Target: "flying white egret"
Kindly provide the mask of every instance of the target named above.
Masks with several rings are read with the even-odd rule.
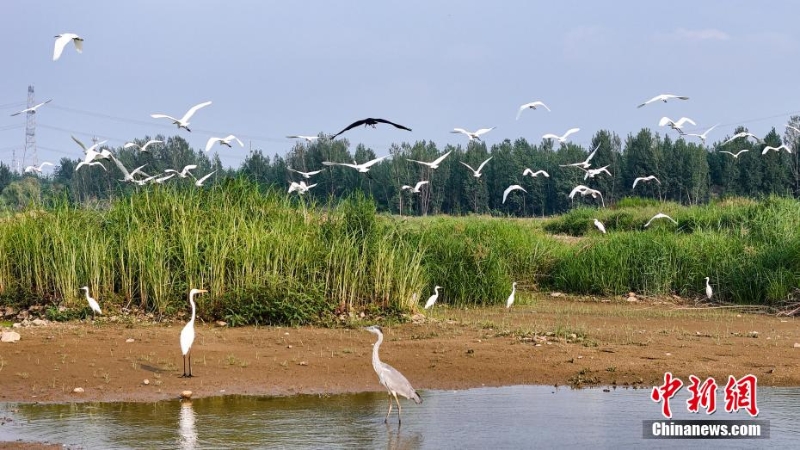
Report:
[[[466,135],[469,139],[469,141],[477,140],[478,141],[482,141],[480,136],[487,133],[497,127],[492,127],[490,128],[486,128],[478,129],[477,131],[473,132],[468,131],[462,128],[455,128],[450,132],[455,134],[460,133]]]
[[[231,142],[235,141],[241,146],[239,147],[244,147],[243,141],[231,134],[223,138],[217,137],[211,137],[207,142],[205,147],[205,151],[208,152],[212,148],[215,143],[226,146],[230,148],[232,147]]]
[[[632,188],[634,190],[638,182],[645,182],[649,181],[654,180],[659,184],[660,184],[660,182],[656,176],[652,175],[644,177],[639,177],[635,178]]]
[[[384,422],[387,423],[392,408],[392,404],[391,400],[393,395],[398,408],[398,423],[401,423],[401,406],[397,397],[398,394],[408,399],[412,400],[417,404],[422,403],[422,400],[410,383],[400,372],[388,364],[381,362],[379,358],[379,348],[383,340],[383,334],[380,327],[376,326],[371,326],[364,329],[378,336],[377,340],[373,345],[372,364],[375,371],[379,378],[379,383],[386,388],[389,394],[389,409]]]
[[[194,175],[190,171],[197,168],[197,164],[186,165],[180,172],[174,169],[168,169],[164,170],[164,173],[172,173],[176,175],[180,178],[186,178],[191,175],[194,179]]]
[[[28,166],[24,169],[24,173],[36,172],[37,173],[41,174],[42,172],[43,167],[47,165],[52,166],[53,166],[53,163],[49,162],[42,162],[38,167],[33,165],[29,166]]]
[[[473,169],[471,166],[464,162],[460,163],[465,166],[471,170],[473,172],[473,176],[476,178],[480,178],[482,174],[481,172],[483,168],[493,157],[491,155],[489,158],[484,161],[479,165],[477,169]]]
[[[431,295],[424,306],[425,311],[426,310],[430,308],[435,304],[437,300],[439,295],[438,290],[442,288],[438,285],[434,287],[435,294]]]
[[[408,161],[415,162],[429,167],[432,169],[436,169],[438,168],[440,163],[452,152],[452,151],[453,150],[449,151],[432,162],[427,162],[410,159],[407,158]]]
[[[706,283],[706,295],[709,300],[712,298],[713,292],[712,288],[709,283],[710,277],[705,277]]]
[[[71,135],[72,140],[75,142],[82,148],[85,154],[89,153],[90,152],[96,152],[96,149],[107,142],[107,140],[100,141],[95,143],[90,147],[87,148],[84,143],[75,137]]]
[[[721,144],[721,145],[725,145],[739,138],[745,137],[746,138],[752,138],[757,142],[761,143],[762,142],[760,138],[759,138],[755,135],[751,133],[743,131],[734,135],[730,138]]]
[[[587,169],[591,166],[590,162],[597,152],[601,144],[598,144],[588,156],[585,160],[581,162],[562,165],[558,165],[561,167],[572,167],[570,166],[578,167],[583,169]]]
[[[75,48],[78,53],[82,53],[82,46],[84,39],[78,35],[73,33],[63,33],[55,36],[56,40],[55,40],[53,56],[53,62],[59,59],[66,45],[71,41],[74,43]]]
[[[678,120],[674,121],[668,117],[662,117],[659,122],[659,126],[668,126],[674,130],[678,131],[682,136],[684,133],[682,129],[685,124],[689,123],[696,126],[696,123],[691,119],[687,117],[682,117]]]
[[[300,195],[304,194],[317,185],[316,183],[311,185],[307,185],[304,180],[299,182],[300,183],[295,182],[291,182],[289,188],[288,193],[294,192],[296,191]]]
[[[533,102],[527,103],[520,106],[517,113],[516,120],[518,120],[522,112],[527,109],[534,109],[534,110],[539,106],[543,107],[549,111],[550,111],[549,107],[542,102],[540,101],[535,101]]]
[[[419,193],[422,186],[429,183],[428,179],[423,181],[420,181],[415,184],[415,186],[405,185],[401,186],[401,190],[409,190],[413,193]]]
[[[188,127],[190,124],[189,120],[198,110],[211,104],[211,101],[207,101],[196,105],[189,109],[182,118],[178,119],[168,115],[162,114],[151,114],[151,118],[166,118],[171,120],[173,124],[177,125],[178,129],[183,128],[190,132],[192,131]]]
[[[658,213],[649,220],[644,226],[645,228],[649,226],[654,220],[659,219],[665,218],[668,219],[677,225],[679,223],[678,222],[667,215],[662,213]]]
[[[171,173],[168,175],[161,177],[152,179],[152,183],[160,184],[176,176],[177,172],[176,170],[175,173]]]
[[[637,106],[639,108],[656,101],[663,101],[665,104],[668,100],[673,99],[688,100],[690,97],[670,94],[660,94],[645,102]]]
[[[133,180],[132,182],[140,186],[143,186],[149,182],[151,182],[157,177],[154,175],[138,180]],[[175,175],[170,175],[170,177],[174,176]]]
[[[550,133],[546,134],[542,136],[542,139],[553,139],[558,140],[561,144],[566,143],[567,137],[572,134],[577,132],[581,130],[578,128],[572,128],[568,130],[561,136],[560,136]]]
[[[779,154],[781,149],[785,150],[789,153],[791,154],[792,153],[790,148],[784,144],[781,144],[781,145],[777,147],[769,146],[769,145],[764,148],[762,152],[762,155],[764,155],[768,152],[772,150],[778,152]]]
[[[310,143],[320,138],[317,136],[296,135],[288,135],[287,138],[292,139],[301,139],[306,141],[306,142]]]
[[[568,196],[570,199],[574,199],[574,196],[579,193],[583,196],[591,195],[593,199],[594,198],[600,197],[602,205],[604,206],[604,201],[601,191],[595,190],[583,185],[577,185],[571,192]]]
[[[717,124],[709,128],[704,132],[700,134],[692,133],[687,133],[684,135],[688,136],[699,137],[703,144],[706,144],[706,140],[708,136],[708,133],[718,126],[720,124]]]
[[[604,172],[610,176],[612,175],[607,169],[608,165],[595,169],[586,169],[580,168],[585,171],[584,181],[585,180],[589,178],[593,178],[598,175]]]
[[[734,153],[727,151],[720,151],[720,153],[725,153],[733,156],[736,160],[742,153],[750,151],[747,149],[743,149],[734,154]]]
[[[511,293],[508,298],[506,304],[506,308],[509,309],[513,304],[515,299],[515,295],[517,282],[513,282],[512,285],[512,289]]]
[[[550,177],[548,173],[544,170],[539,170],[534,172],[534,171],[528,168],[525,168],[523,172],[523,176],[529,175],[534,178],[541,174],[542,175],[549,178]]]
[[[203,186],[205,181],[213,175],[216,171],[217,170],[215,170],[210,173],[196,180],[194,184],[198,187],[202,187]]]
[[[134,178],[137,173],[141,173],[145,176],[149,176],[141,171],[147,164],[142,165],[136,168],[129,173],[121,163],[113,157],[112,161],[114,161],[122,171],[124,178],[119,181],[126,182],[133,182]]]
[[[798,133],[800,133],[800,129],[799,129],[796,127],[789,124],[787,124],[786,127],[787,128],[791,129]]]
[[[346,163],[342,163],[323,161],[322,164],[326,166],[332,166],[336,165],[348,167],[355,169],[361,173],[366,173],[370,170],[371,166],[378,163],[389,156],[388,155],[381,157],[377,158],[362,164],[356,164],[355,162],[352,164]]]
[[[148,140],[144,145],[140,146],[134,142],[129,142],[125,144],[124,144],[123,148],[127,149],[130,148],[134,147],[139,148],[140,152],[149,152],[148,147],[156,144],[163,143],[163,141],[159,140]]]
[[[196,314],[196,306],[194,300],[194,296],[197,294],[209,292],[207,290],[197,289],[191,289],[189,296],[189,302],[191,306],[191,317],[189,322],[185,325],[180,334],[180,345],[184,361],[184,371],[182,377],[192,377],[191,360],[191,350],[195,337],[195,333],[194,326]],[[187,355],[188,357],[188,374],[186,369]]]
[[[597,219],[596,218],[592,220],[594,224],[598,229],[600,231],[604,234],[606,234],[606,230],[604,224]]]
[[[301,175],[306,179],[310,179],[311,176],[318,174],[322,172],[322,170],[313,171],[309,172],[304,172],[289,168],[289,170],[297,173]]]
[[[20,111],[11,114],[10,116],[15,116],[19,115],[23,113],[28,113],[33,114],[37,112],[37,109],[46,104],[52,101],[52,99],[49,99],[32,107],[24,109]]]
[[[107,171],[106,167],[103,165],[101,161],[92,161],[88,162],[84,161],[81,161],[76,165],[75,170],[76,171],[85,165],[88,166],[95,166],[99,165],[103,170]]]
[[[94,320],[95,316],[95,313],[102,314],[99,304],[95,299],[90,296],[88,286],[84,286],[79,289],[85,291],[87,301],[92,311],[93,315],[92,319]]]
[[[518,185],[514,184],[516,185],[512,185],[505,189],[505,190],[503,194],[503,199],[502,203],[504,204],[510,192],[514,191],[515,190],[522,190],[522,191],[527,193],[527,192],[522,186]]]

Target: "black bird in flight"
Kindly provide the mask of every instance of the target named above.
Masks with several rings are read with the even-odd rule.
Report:
[[[368,119],[359,120],[351,124],[339,132],[330,137],[330,139],[334,139],[338,136],[347,131],[358,126],[362,125],[375,127],[378,123],[384,123],[392,125],[397,128],[402,129],[409,131],[413,131],[411,129],[402,125],[394,123],[390,121],[384,119],[376,118],[366,118]]]

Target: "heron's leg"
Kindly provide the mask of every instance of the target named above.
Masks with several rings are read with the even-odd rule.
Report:
[[[186,377],[187,376],[186,369],[186,356],[184,353],[183,358],[183,373],[182,377]]]
[[[188,360],[189,372],[188,377],[193,377],[192,371],[191,358],[191,349],[190,352],[188,354]]]
[[[388,398],[389,404],[389,408],[384,422],[387,423],[388,423],[388,419],[392,409],[392,397],[390,392]]]
[[[398,424],[402,423],[401,422],[401,406],[397,397],[396,393],[394,393],[394,398],[397,404],[398,410]],[[390,401],[391,403],[391,398]]]

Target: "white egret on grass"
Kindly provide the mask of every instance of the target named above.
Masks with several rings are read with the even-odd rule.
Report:
[[[674,130],[678,131],[680,135],[684,134],[682,129],[685,124],[689,123],[695,126],[697,124],[691,119],[686,117],[682,117],[678,120],[674,121],[668,117],[662,117],[659,122],[659,126],[668,126]]]
[[[523,176],[529,175],[534,178],[541,174],[542,175],[549,178],[550,177],[548,173],[544,170],[539,170],[534,172],[534,171],[528,168],[525,168],[523,172]]]
[[[215,143],[226,146],[230,148],[232,147],[231,142],[236,141],[241,147],[245,147],[242,141],[234,135],[231,134],[223,138],[217,137],[211,137],[207,142],[205,147],[205,151],[208,152],[212,148]]]
[[[383,340],[383,334],[380,327],[376,326],[371,326],[364,329],[378,336],[377,341],[373,344],[372,365],[379,378],[379,382],[386,388],[389,394],[389,409],[384,422],[387,423],[392,409],[392,396],[395,400],[398,408],[398,423],[401,423],[401,406],[397,397],[398,394],[408,399],[412,400],[417,404],[422,403],[422,399],[417,393],[408,380],[398,371],[388,364],[381,362],[379,358],[379,348]]]
[[[649,181],[654,180],[659,184],[660,184],[660,182],[656,176],[652,175],[645,177],[639,177],[635,178],[632,188],[634,190],[638,182],[645,182]]]
[[[513,304],[515,299],[515,295],[517,282],[513,282],[512,285],[512,291],[507,300],[506,304],[506,308],[509,309]]]
[[[571,166],[578,167],[583,169],[587,169],[591,166],[590,162],[597,152],[601,144],[598,144],[592,152],[588,156],[585,160],[581,162],[562,165],[558,165],[561,167],[569,167]]]
[[[516,185],[512,185],[505,189],[505,190],[503,194],[503,199],[502,203],[504,204],[510,192],[514,191],[515,190],[522,190],[522,191],[527,193],[527,192],[522,186],[518,185],[514,184]]]
[[[196,105],[189,109],[182,118],[178,119],[168,115],[162,114],[151,114],[151,118],[166,118],[171,120],[173,124],[177,125],[178,129],[183,128],[190,132],[192,131],[188,127],[190,124],[189,120],[198,110],[211,104],[211,101],[207,101]]]
[[[449,151],[432,162],[427,162],[410,159],[406,159],[409,161],[415,162],[429,167],[432,169],[436,169],[438,168],[440,163],[452,152],[452,151],[453,150]]]
[[[566,143],[566,141],[567,137],[576,132],[580,131],[580,129],[578,128],[572,128],[568,130],[561,136],[560,136],[550,133],[546,134],[542,136],[542,139],[553,139],[558,140],[561,144]]]
[[[217,170],[215,170],[210,173],[196,180],[194,184],[198,187],[202,187],[203,186],[205,181],[213,175],[216,171]]]
[[[644,226],[644,227],[648,227],[654,220],[659,219],[665,218],[668,219],[677,225],[679,223],[678,222],[667,215],[662,213],[658,213],[649,220]]]
[[[747,149],[743,149],[736,153],[735,154],[731,152],[727,151],[720,151],[720,153],[725,153],[733,156],[736,160],[742,153],[750,151]]]
[[[603,223],[596,219],[597,218],[593,219],[594,224],[598,229],[600,231],[604,234],[606,234],[606,230]]]
[[[425,311],[426,310],[430,308],[434,305],[437,300],[439,295],[438,290],[442,288],[441,287],[437,285],[434,290],[435,290],[435,294],[431,295],[424,306]]]
[[[665,104],[668,100],[673,99],[688,100],[690,97],[670,94],[660,94],[645,102],[636,106],[639,108],[656,101],[663,101]]]
[[[534,109],[534,110],[539,106],[543,107],[549,111],[550,111],[549,107],[542,102],[540,101],[535,101],[533,102],[527,103],[520,106],[517,113],[516,120],[518,120],[522,112],[527,109]]]
[[[710,277],[705,277],[706,283],[706,295],[709,300],[712,298],[713,292],[712,288],[709,283]]]
[[[429,183],[429,181],[425,180],[424,181],[420,181],[416,183],[413,187],[409,185],[403,185],[400,190],[409,190],[413,193],[419,193],[422,186]]]
[[[777,147],[769,146],[769,145],[764,148],[762,152],[762,155],[764,155],[770,151],[772,150],[778,152],[779,154],[781,149],[785,150],[789,153],[791,154],[792,153],[790,148],[784,144],[781,144],[781,145]]]
[[[487,133],[497,127],[492,127],[490,128],[485,128],[479,129],[475,132],[471,132],[462,128],[455,128],[450,132],[456,134],[460,133],[466,135],[469,139],[469,141],[477,140],[482,142],[480,136]]]
[[[470,169],[473,173],[474,178],[480,178],[482,174],[481,172],[483,168],[493,157],[490,156],[489,158],[484,161],[479,165],[477,169],[472,168],[471,166],[466,163],[462,162],[460,163]]]
[[[53,61],[55,61],[59,59],[66,45],[71,41],[74,43],[75,48],[78,53],[82,53],[82,46],[84,39],[78,35],[73,33],[63,33],[55,36],[56,39],[54,44]]]
[[[139,148],[140,152],[149,152],[148,147],[156,144],[163,143],[163,141],[159,140],[150,140],[141,146],[140,146],[134,142],[129,142],[125,144],[124,144],[123,148],[126,149],[134,147]]]
[[[85,291],[87,301],[92,311],[92,318],[94,321],[95,313],[102,314],[99,304],[94,298],[90,296],[88,286],[86,286],[79,288]]]
[[[708,133],[718,126],[720,124],[716,124],[708,129],[703,133],[699,134],[693,133],[688,133],[684,135],[688,136],[699,137],[703,144],[707,143],[706,142],[707,137]]]
[[[288,169],[291,171],[297,173],[304,177],[306,179],[310,179],[311,176],[318,174],[322,172],[322,170],[313,171],[309,172],[304,172],[290,168]]]
[[[38,167],[33,165],[29,166],[28,166],[24,169],[24,173],[36,172],[37,173],[41,174],[42,172],[43,167],[47,165],[52,166],[53,166],[53,163],[49,162],[42,162]]]
[[[196,289],[192,289],[189,294],[189,302],[191,306],[191,317],[189,322],[185,325],[180,334],[180,344],[184,362],[184,371],[182,377],[192,377],[191,362],[191,350],[195,337],[195,333],[194,326],[196,314],[196,306],[194,300],[194,295],[201,293],[206,293],[208,290]],[[186,370],[187,355],[188,357],[188,374]]]
[[[49,99],[32,107],[24,109],[20,111],[10,114],[10,116],[15,116],[19,115],[23,113],[30,113],[32,114],[37,112],[37,109],[46,104],[52,101],[52,99]]]
[[[370,170],[371,166],[378,163],[389,156],[388,155],[381,157],[377,158],[362,164],[358,164],[354,162],[353,164],[345,163],[339,163],[335,162],[323,161],[322,164],[326,166],[332,166],[336,165],[348,167],[355,169],[361,173],[366,173]]]

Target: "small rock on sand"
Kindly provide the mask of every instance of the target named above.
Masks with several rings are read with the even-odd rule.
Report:
[[[5,342],[16,342],[20,340],[20,334],[16,332],[12,331],[4,331],[0,336],[0,341]]]
[[[793,348],[800,348],[800,343],[794,343]]]
[[[35,326],[44,326],[48,325],[47,321],[38,318],[31,321],[31,324]]]
[[[80,387],[77,387],[73,389],[73,393],[79,394],[84,393],[84,388]]]
[[[129,338],[124,342],[128,343],[132,343],[135,342],[135,339],[133,338]]]
[[[191,399],[192,393],[193,392],[189,390],[185,390],[181,392],[181,399],[185,399],[187,400]]]
[[[149,385],[150,383],[149,379],[144,379],[143,382],[144,385]]]

